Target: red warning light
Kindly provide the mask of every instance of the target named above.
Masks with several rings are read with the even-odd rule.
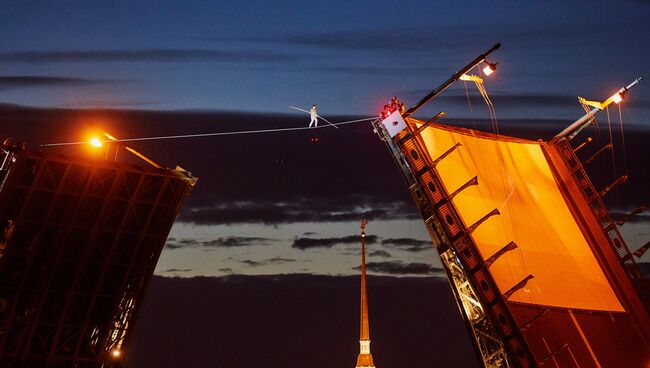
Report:
[[[393,97],[388,104],[384,105],[380,115],[382,119],[385,119],[393,113],[397,111],[398,111],[403,114],[404,112],[404,103],[395,97]]]
[[[387,104],[382,111],[381,114],[382,119],[386,119],[393,111],[392,112],[390,108]]]

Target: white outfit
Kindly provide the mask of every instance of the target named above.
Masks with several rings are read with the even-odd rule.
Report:
[[[310,122],[309,127],[313,127],[311,126],[317,127],[318,124],[317,115],[318,117],[317,112],[316,106],[313,106],[310,110],[311,121]]]

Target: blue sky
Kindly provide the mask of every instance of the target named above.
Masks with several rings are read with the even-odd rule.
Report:
[[[325,2],[265,1],[173,2],[10,2],[0,5],[0,75],[56,76],[76,79],[47,88],[47,83],[0,88],[1,100],[29,105],[86,107],[91,106],[160,109],[214,109],[286,113],[288,104],[306,106],[316,102],[329,114],[372,114],[387,96],[398,95],[410,103],[495,42],[505,45],[493,58],[500,63],[500,76],[489,86],[493,94],[529,96],[528,106],[499,106],[502,117],[526,117],[540,94],[574,99],[578,93],[596,99],[605,96],[647,69],[647,3],[634,1],[577,3],[560,1],[530,2],[495,1],[487,2],[376,1],[368,2],[329,1]],[[574,109],[545,106],[544,114],[571,117]],[[648,108],[650,93],[646,87],[635,96]]]
[[[648,2],[495,1],[443,2],[424,1],[322,2],[274,1],[114,2],[33,1],[0,3],[0,103],[40,107],[154,110],[217,110],[241,113],[293,113],[287,106],[308,106],[316,102],[322,115],[375,115],[390,96],[398,96],[411,105],[471,59],[497,42],[504,44],[490,59],[498,64],[498,72],[485,83],[495,103],[498,117],[511,123],[536,119],[571,122],[582,114],[576,96],[602,100],[638,76],[647,74],[650,59]],[[358,233],[358,221],[296,221],[285,223],[244,222],[235,224],[183,222],[182,216],[162,257],[157,272],[163,274],[194,275],[255,274],[297,272],[349,275],[358,261],[354,243],[345,243],[307,250],[294,247],[297,238],[341,238]],[[410,251],[388,240],[409,238],[415,243],[428,238],[421,220],[402,216],[392,221],[385,217],[369,225],[368,232],[379,237],[369,261],[391,261],[404,265],[437,264],[433,249]],[[420,112],[423,117],[444,109],[451,120],[489,117],[475,96],[473,112],[468,110],[462,84],[457,85],[445,96]],[[205,203],[238,203],[252,194],[228,190],[228,185],[202,178],[211,175],[208,167],[188,167],[201,178],[196,194]],[[650,89],[646,81],[632,91],[624,108],[625,123],[646,131],[649,125]],[[292,179],[302,200],[329,194],[327,186],[340,184],[341,180],[329,176],[302,182],[301,174]],[[624,230],[636,247],[646,241],[647,228],[632,224]],[[313,169],[287,146],[273,153],[300,162],[295,172],[303,174]],[[242,126],[242,118],[236,124],[215,118],[215,125],[201,125],[201,130],[236,130]],[[365,194],[363,184],[346,193],[336,192],[337,198]],[[195,152],[189,143],[177,142],[173,152]],[[165,128],[174,133],[187,132],[182,120]],[[166,146],[144,146],[154,155],[165,155]],[[392,185],[400,181],[396,167],[387,167]],[[334,141],[322,153],[330,155],[339,150]],[[331,165],[351,165],[343,156]],[[264,125],[263,115],[246,115]],[[179,163],[195,162],[179,153]],[[312,193],[300,187],[317,185]],[[46,126],[53,134],[61,127]],[[326,172],[336,176],[338,172],[330,167]],[[379,143],[362,139],[359,144]]]

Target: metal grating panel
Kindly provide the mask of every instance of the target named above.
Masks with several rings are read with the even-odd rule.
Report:
[[[402,131],[389,142],[387,135],[383,136],[400,167],[431,232],[435,239],[446,239],[438,249],[441,254],[442,262],[450,278],[450,284],[458,300],[460,308],[473,335],[479,358],[486,367],[507,367],[513,364],[519,367],[535,367],[535,360],[516,326],[516,322],[508,310],[488,270],[475,264],[464,264],[462,254],[466,255],[469,247],[469,254],[479,255],[466,227],[461,220],[437,174],[433,158],[429,157],[418,140],[418,136],[413,134],[413,119],[407,119],[407,130]],[[452,245],[452,249],[443,253],[447,245]],[[435,203],[434,212],[430,213],[431,203]],[[379,133],[382,127],[375,123]],[[420,198],[423,192],[427,198]],[[417,183],[411,184],[412,179]],[[462,245],[462,249],[455,246]]]
[[[568,200],[573,208],[578,208],[576,202],[584,203],[585,213],[593,212],[598,222],[584,222],[579,212],[572,215],[579,218],[581,229],[590,242],[612,247],[612,259],[604,260],[608,255],[594,248],[599,262],[609,261],[607,269],[617,293],[631,309],[605,313],[594,310],[565,308],[533,303],[524,304],[511,297],[514,292],[523,290],[529,280],[533,280],[530,287],[540,285],[536,275],[530,274],[498,288],[489,268],[496,258],[512,256],[509,250],[520,249],[521,243],[513,241],[493,245],[502,247],[496,254],[492,249],[489,262],[485,262],[471,232],[491,216],[502,216],[501,211],[480,210],[470,223],[465,223],[450,197],[470,187],[476,188],[463,199],[471,198],[490,178],[483,173],[482,180],[475,181],[481,171],[464,173],[449,189],[443,185],[439,170],[455,171],[446,160],[459,164],[468,152],[470,142],[448,139],[453,134],[447,134],[439,141],[436,150],[427,150],[424,140],[425,129],[417,129],[423,123],[407,118],[407,129],[391,139],[375,124],[380,138],[385,141],[403,175],[440,255],[461,313],[473,338],[477,354],[484,367],[520,367],[589,365],[599,361],[604,366],[643,367],[650,357],[644,338],[643,318],[648,318],[638,307],[638,301],[617,262],[618,257],[633,284],[640,286],[642,279],[637,267],[600,198],[570,147],[545,145],[543,149],[547,156],[557,149],[558,155],[545,159],[553,161],[553,180],[571,187],[571,176],[576,184],[574,189],[578,197]],[[457,128],[431,124],[426,128],[497,141],[528,144],[527,141]],[[565,165],[568,171],[566,175],[556,172]]]
[[[565,163],[572,171],[572,175],[588,204],[595,217],[599,220],[602,227],[606,232],[609,241],[611,246],[616,252],[621,263],[625,269],[627,274],[633,282],[638,293],[642,295],[647,293],[647,283],[643,277],[631,253],[617,227],[612,220],[600,196],[593,186],[582,165],[577,158],[573,150],[568,141],[560,141],[553,146],[561,152],[561,156]]]
[[[15,163],[5,171],[7,177],[0,193],[0,232],[3,236],[0,242],[0,367],[120,367],[120,359],[111,353],[118,350],[121,357],[127,349],[129,333],[133,327],[137,311],[169,231],[184,199],[190,192],[196,180],[182,171],[144,168],[115,162],[82,160],[62,156],[24,151],[15,155]]]

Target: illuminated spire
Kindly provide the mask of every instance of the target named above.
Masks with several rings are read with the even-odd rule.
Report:
[[[365,227],[368,222],[365,218],[361,222],[361,238],[362,242],[361,263],[361,302],[360,325],[360,353],[357,359],[356,368],[375,368],[372,356],[370,352],[370,339],[368,315],[368,306],[366,282],[365,248]]]

